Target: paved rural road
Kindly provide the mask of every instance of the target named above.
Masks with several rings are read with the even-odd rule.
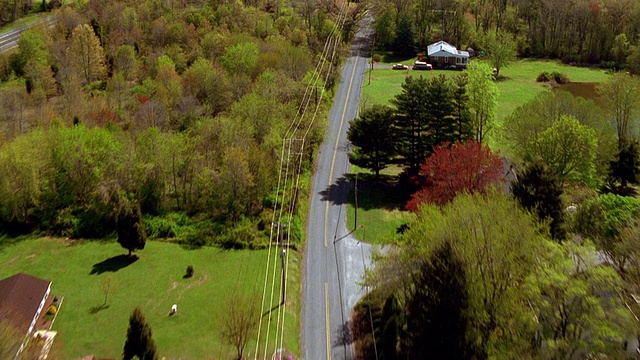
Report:
[[[47,16],[27,26],[23,26],[11,31],[1,34],[0,35],[0,53],[14,48],[18,46],[18,41],[22,32],[32,27],[37,26],[41,24],[46,24],[47,27],[52,27],[56,20],[53,15],[47,15]]]
[[[364,272],[364,266],[370,262],[370,246],[359,242],[351,236],[346,224],[346,204],[351,186],[346,177],[350,167],[347,156],[348,141],[346,135],[349,121],[357,116],[362,87],[367,67],[367,55],[372,34],[371,26],[372,18],[368,16],[360,23],[360,27],[352,46],[352,56],[348,58],[342,70],[341,80],[330,115],[328,128],[320,152],[313,180],[304,268],[302,330],[302,355],[305,360],[328,359],[353,359],[353,353],[349,325],[351,310],[364,292],[358,284]]]

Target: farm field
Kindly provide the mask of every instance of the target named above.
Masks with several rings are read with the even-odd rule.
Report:
[[[499,90],[497,126],[518,107],[533,99],[539,94],[550,89],[549,85],[536,82],[536,77],[542,72],[559,72],[567,75],[571,83],[559,87],[576,95],[597,100],[596,84],[608,80],[609,76],[604,70],[569,66],[557,61],[524,59],[516,61],[500,71],[501,78],[496,83]],[[361,183],[359,194],[358,228],[354,233],[359,239],[372,243],[390,243],[397,237],[395,230],[414,216],[404,210],[404,204],[394,197],[393,188],[383,188],[371,184]],[[429,78],[441,75],[450,76],[462,74],[458,71],[436,70],[430,71],[398,70],[375,68],[371,74],[371,82],[368,73],[363,88],[361,107],[365,108],[377,104],[390,105],[390,101],[402,90],[401,86],[406,76],[421,76]],[[355,205],[352,194],[349,206],[348,223],[353,229],[355,210]],[[395,181],[400,169],[392,168],[382,172],[391,181]],[[352,175],[359,173],[361,177],[372,174],[367,170],[352,166]],[[488,144],[495,150],[501,150],[501,146],[489,133]],[[402,61],[402,63],[411,65],[412,61]]]
[[[119,358],[122,352],[130,314],[137,305],[141,307],[150,326],[160,355],[167,358],[195,359],[230,358],[235,351],[221,339],[223,317],[226,303],[231,300],[234,293],[256,296],[257,311],[260,310],[267,251],[228,251],[210,247],[193,250],[188,250],[174,244],[158,242],[147,242],[145,249],[139,252],[139,259],[133,262],[127,261],[126,252],[115,242],[75,242],[54,238],[26,239],[0,247],[0,279],[21,271],[52,281],[51,295],[65,298],[53,327],[59,334],[56,341],[61,341],[66,358],[76,358],[91,354],[101,357]],[[295,354],[299,354],[299,301],[297,296],[288,296],[286,311],[284,346]],[[288,290],[291,294],[298,294],[300,287],[297,254],[291,251],[290,258]],[[108,296],[107,308],[103,307],[105,295],[101,289],[106,278],[111,278],[114,285]],[[279,286],[280,272],[278,259],[274,304],[279,303]],[[245,352],[245,356],[255,353],[255,331]],[[183,278],[188,264],[195,269],[193,278]],[[178,313],[174,316],[168,316],[172,304],[178,304]],[[272,343],[275,336],[275,325],[272,325],[270,338]],[[279,308],[272,312],[274,324],[278,313]],[[270,344],[268,354],[276,348],[274,344]]]

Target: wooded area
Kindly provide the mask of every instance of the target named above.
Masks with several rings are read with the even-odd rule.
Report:
[[[302,171],[309,171],[315,149],[321,139],[325,122],[300,115],[301,104],[320,104],[320,119],[329,105],[328,96],[336,80],[340,55],[329,62],[331,72],[319,89],[305,89],[322,54],[325,39],[336,30],[337,7],[333,3],[301,1],[291,4],[280,1],[119,1],[105,2],[94,0],[67,5],[54,12],[55,26],[50,29],[35,27],[22,34],[17,51],[0,56],[0,103],[4,109],[0,117],[0,182],[3,195],[0,204],[0,219],[6,232],[17,233],[39,229],[49,234],[76,237],[103,237],[114,233],[118,204],[132,199],[140,204],[151,237],[176,237],[195,246],[217,241],[238,224],[244,233],[225,245],[235,247],[261,247],[264,241],[260,231],[269,227],[279,169],[281,140],[297,116],[295,127],[310,130],[304,151]],[[348,17],[342,36],[349,39],[359,8]],[[301,238],[301,220],[294,222],[292,240]],[[188,227],[182,234],[176,234],[175,227]]]
[[[632,0],[604,0],[596,1],[586,0],[566,1],[544,0],[373,0],[376,16],[376,46],[396,52],[400,50],[405,54],[408,50],[406,44],[414,44],[415,48],[408,55],[418,52],[425,53],[428,45],[438,40],[444,40],[462,49],[487,50],[491,34],[505,34],[514,42],[518,55],[527,57],[558,58],[567,63],[592,64],[618,68],[626,66],[636,72],[640,72],[640,3]]]

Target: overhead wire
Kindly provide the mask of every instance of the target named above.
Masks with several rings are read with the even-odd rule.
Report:
[[[269,270],[271,266],[271,253],[273,249],[274,227],[276,239],[282,240],[281,232],[283,231],[282,212],[286,200],[292,142],[296,139],[294,137],[300,126],[310,103],[312,92],[317,90],[317,85],[327,61],[327,56],[331,53],[331,66],[334,57],[338,39],[344,24],[346,5],[342,5],[338,19],[343,18],[334,27],[324,46],[320,59],[308,83],[296,116],[289,126],[284,137],[281,151],[278,181],[276,192],[276,197],[270,230],[267,260],[265,267],[265,273],[258,330],[258,338],[256,342],[255,360],[258,356],[265,308]],[[314,120],[320,103],[316,102],[316,109],[302,140],[302,144],[298,152],[300,157],[296,180],[298,186],[304,146],[304,141]],[[273,299],[275,284],[276,265],[278,252],[274,250],[272,284],[271,289],[270,304],[273,304]],[[282,311],[282,320],[280,320],[280,310],[279,310],[276,334],[280,333],[280,347],[282,347],[284,327],[284,311]],[[270,309],[265,338],[264,356],[266,359],[269,339],[271,320],[271,311]],[[292,218],[297,194],[294,190],[292,203],[289,207],[289,219]],[[283,275],[286,283],[288,275],[288,270],[286,266]],[[324,79],[325,83],[331,70],[330,66]],[[288,251],[283,262],[288,265]],[[321,94],[323,95],[325,90],[323,85]],[[279,200],[282,188],[282,201]],[[278,222],[274,221],[278,213]],[[285,161],[285,149],[287,154]],[[283,166],[284,168],[284,180],[283,177]],[[286,301],[283,305],[286,308]],[[289,145],[287,150],[287,141]]]

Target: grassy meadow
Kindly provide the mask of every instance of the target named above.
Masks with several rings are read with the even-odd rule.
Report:
[[[381,181],[375,182],[372,175],[368,170],[352,165],[351,170],[351,179],[355,184],[356,174],[358,178],[357,192],[351,191],[347,209],[348,229],[355,229],[354,234],[358,239],[374,244],[391,243],[398,237],[397,229],[414,218],[414,214],[404,210],[404,201],[399,193],[397,186],[397,175],[401,172],[401,167],[391,167],[381,171]],[[357,223],[355,225],[356,196],[358,204]]]
[[[498,99],[497,127],[501,126],[502,121],[518,107],[528,102],[544,91],[550,90],[550,85],[536,82],[537,76],[543,72],[559,72],[568,76],[571,83],[560,87],[576,95],[592,99],[597,97],[595,90],[597,84],[606,80],[610,77],[604,70],[563,65],[560,61],[523,59],[514,62],[501,70],[499,79],[496,84],[500,92]],[[357,238],[372,243],[391,243],[397,236],[394,230],[411,219],[413,215],[404,210],[404,204],[394,193],[393,182],[397,180],[398,168],[391,168],[383,172],[389,182],[384,185],[362,182],[358,192],[359,204]],[[375,68],[372,72],[368,69],[363,87],[361,107],[365,108],[376,104],[391,105],[390,101],[402,90],[401,86],[406,76],[421,76],[429,78],[441,75],[450,76],[459,75],[460,71],[434,70],[430,71],[394,70],[383,68]],[[353,200],[349,202],[348,222],[353,229],[355,205]],[[384,56],[383,60],[386,65],[399,62],[409,65],[413,64],[413,59],[402,61]],[[501,144],[494,140],[489,132],[488,143],[493,149],[501,150]],[[352,174],[359,173],[361,178],[371,173],[367,170],[352,166]]]
[[[130,314],[137,305],[141,307],[152,330],[160,356],[169,359],[223,359],[232,357],[234,350],[221,339],[221,334],[226,304],[233,299],[234,293],[254,296],[259,312],[268,251],[228,251],[210,247],[193,250],[188,250],[174,244],[158,242],[148,242],[145,249],[138,252],[139,260],[132,262],[125,257],[126,251],[114,241],[106,242],[72,241],[55,238],[25,239],[0,247],[0,278],[23,272],[52,281],[52,296],[65,297],[52,330],[59,331],[57,341],[61,341],[65,357],[71,359],[91,354],[107,358],[119,358],[122,353]],[[299,354],[299,298],[300,280],[298,254],[291,251],[289,261],[288,299],[285,314],[284,346],[295,354]],[[277,265],[274,305],[279,303],[280,266],[278,257]],[[114,285],[108,297],[107,306],[103,306],[106,296],[101,288],[108,277]],[[245,352],[246,356],[255,354],[255,330]],[[275,339],[275,323],[281,307],[272,312],[271,340]],[[188,264],[195,269],[193,278],[183,278]],[[172,317],[168,315],[173,303],[178,305],[178,313]],[[270,355],[276,347],[272,340],[266,352]],[[264,345],[260,345],[259,353],[264,352]],[[265,315],[263,325],[264,332],[267,323]]]

